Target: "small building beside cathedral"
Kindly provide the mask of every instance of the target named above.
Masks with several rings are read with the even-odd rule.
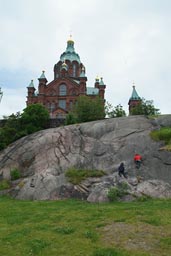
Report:
[[[85,67],[81,61],[79,55],[75,51],[74,46],[74,42],[71,37],[67,42],[66,51],[61,54],[60,59],[54,66],[54,80],[48,83],[44,70],[38,80],[38,89],[37,91],[32,80],[28,87],[27,102],[27,106],[32,104],[39,103],[45,106],[48,110],[51,118],[65,119],[66,115],[70,111],[80,95],[84,95],[93,99],[94,97],[98,96],[102,98],[103,102],[105,102],[105,90],[106,86],[104,83],[102,78],[96,78],[95,81],[94,87],[88,87],[87,84],[86,70]]]

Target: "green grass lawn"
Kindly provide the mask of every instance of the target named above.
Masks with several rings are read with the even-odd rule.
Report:
[[[92,204],[85,202],[74,200],[52,201],[19,201],[4,197],[0,197],[0,255],[5,256],[13,255],[18,256],[34,255],[49,256],[57,255],[62,256],[125,256],[150,255],[159,256],[167,256],[171,255],[171,200],[150,200],[143,202],[135,202],[123,203],[123,202],[100,204]]]

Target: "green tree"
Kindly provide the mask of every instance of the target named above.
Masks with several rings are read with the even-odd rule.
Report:
[[[30,105],[24,109],[22,114],[21,115],[21,125],[22,127],[26,132],[28,134],[38,131],[47,127],[47,123],[49,119],[49,113],[47,109],[41,104],[34,104]]]
[[[106,116],[110,118],[121,117],[126,116],[126,112],[125,111],[121,105],[121,104],[116,105],[118,106],[113,107],[112,104],[111,105],[108,101],[105,106],[105,110]]]
[[[159,109],[158,109],[153,105],[153,101],[151,100],[145,100],[143,97],[142,101],[133,108],[132,109],[130,113],[132,115],[143,115],[147,116],[152,115],[159,115],[160,113]]]
[[[104,106],[103,100],[99,97],[98,96],[94,98],[90,98],[86,96],[79,96],[77,101],[73,108],[73,109],[67,116],[66,120],[66,124],[67,124],[92,121],[102,119],[105,117]]]
[[[69,112],[66,116],[65,124],[68,125],[77,123],[77,119],[75,114],[73,112]]]
[[[24,109],[22,114],[18,113],[10,115],[9,117],[5,117],[6,123],[5,121],[5,125],[1,128],[0,129],[0,150],[4,149],[6,147],[11,143],[24,136],[35,132],[45,128],[47,127],[47,123],[49,118],[49,114],[48,111],[43,105],[39,104],[34,104],[29,106]]]
[[[5,125],[1,128],[0,129],[0,150],[5,148],[8,145],[14,141],[21,137],[19,133],[20,127],[20,121],[19,121],[21,116],[19,112],[18,113],[10,115],[9,117],[4,117],[5,121]]]

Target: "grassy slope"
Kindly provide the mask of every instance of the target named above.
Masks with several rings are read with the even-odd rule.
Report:
[[[0,197],[0,255],[6,256],[15,255],[39,255],[44,256],[48,255],[89,256],[112,256],[161,255],[171,255],[171,200],[159,200],[142,202],[120,203],[92,204],[75,200],[57,201],[17,201],[4,197]]]

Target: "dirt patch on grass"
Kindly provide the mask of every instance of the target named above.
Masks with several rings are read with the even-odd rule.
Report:
[[[107,246],[115,246],[126,249],[126,250],[144,253],[151,253],[147,255],[159,255],[166,256],[171,255],[171,244],[167,244],[163,246],[161,242],[162,239],[171,237],[171,225],[170,225],[166,227],[154,226],[145,223],[129,224],[121,222],[115,222],[102,228],[101,229],[102,234],[101,239],[102,237],[102,243],[103,243]]]

